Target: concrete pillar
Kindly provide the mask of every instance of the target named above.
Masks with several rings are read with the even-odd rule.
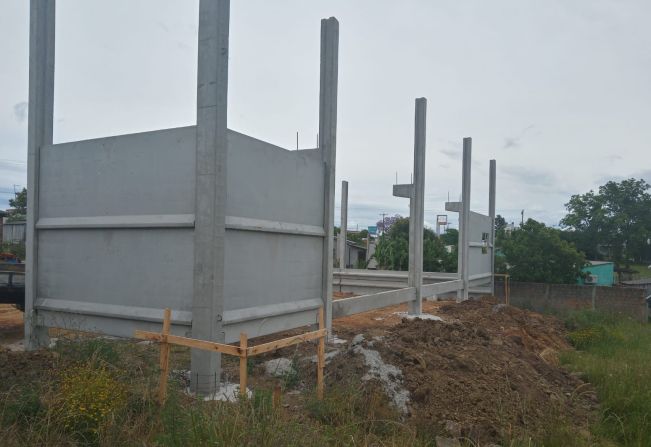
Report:
[[[54,65],[55,57],[55,0],[30,0],[29,82],[28,133],[28,167],[27,178],[28,203],[26,235],[25,330],[25,342],[28,349],[34,349],[48,344],[47,328],[38,325],[37,313],[33,307],[38,296],[37,277],[38,240],[36,226],[39,216],[39,190],[40,152],[42,147],[53,142]]]
[[[321,152],[325,167],[324,198],[324,229],[325,235],[323,245],[322,299],[324,304],[326,327],[331,334],[332,320],[332,296],[333,262],[334,205],[336,152],[337,106],[338,71],[338,56],[339,24],[335,17],[321,20],[321,52],[320,75],[319,122],[319,148]]]
[[[228,60],[229,40],[229,0],[200,0],[199,12],[197,94],[195,216],[194,243],[194,283],[192,313],[192,337],[224,343],[225,336],[222,326],[224,295],[224,256],[226,189]],[[213,392],[220,379],[221,359],[219,354],[206,351],[191,350],[192,389],[201,394]]]
[[[489,244],[490,244],[491,266],[491,272],[495,274],[495,228],[496,206],[496,160],[490,160],[489,169],[489,215],[492,223]],[[491,294],[494,295],[495,291],[494,275],[491,278]]]
[[[409,303],[409,314],[417,315],[422,313],[422,284],[423,262],[424,204],[425,174],[426,136],[426,119],[427,99],[418,97],[415,101],[415,123],[414,146],[414,173],[412,195],[410,202],[410,227],[409,278],[409,286],[416,288],[416,299]]]
[[[459,276],[462,281],[462,285],[463,289],[458,292],[457,299],[459,301],[468,299],[469,293],[469,230],[471,190],[471,162],[472,142],[472,138],[463,138],[463,145],[462,180],[462,201],[459,216],[460,221],[459,230]]]
[[[342,181],[341,196],[341,213],[340,234],[338,238],[338,251],[339,269],[346,270],[346,252],[347,230],[347,220],[348,198],[348,181]]]

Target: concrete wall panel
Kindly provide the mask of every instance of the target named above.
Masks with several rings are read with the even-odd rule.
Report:
[[[322,239],[318,237],[231,230],[227,230],[226,237],[225,254],[227,261],[225,268],[225,311],[259,306],[276,305],[321,297],[321,281]]]
[[[39,230],[39,258],[38,299],[56,299],[98,304],[132,306],[159,309],[169,307],[175,310],[191,311],[192,295],[192,262],[193,256],[192,229],[64,229],[64,230]]]
[[[230,216],[261,219],[299,224],[323,226],[324,164],[317,150],[290,151],[233,131],[229,131],[228,138],[229,143],[227,176],[228,192],[226,214]]]
[[[40,177],[40,218],[87,216],[189,214],[194,213],[195,137],[195,126],[185,127],[44,146],[41,152]]]
[[[470,245],[469,256],[469,277],[482,274],[492,274],[492,248],[490,245],[490,240],[492,229],[492,218],[475,212],[470,211],[469,236],[469,241]],[[485,247],[480,246],[485,239]],[[489,283],[492,278],[488,278]]]

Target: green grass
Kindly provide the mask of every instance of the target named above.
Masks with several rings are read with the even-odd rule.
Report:
[[[568,317],[568,325],[572,331],[569,337],[578,350],[565,353],[561,359],[564,365],[572,370],[583,373],[588,381],[593,384],[599,397],[601,408],[600,420],[593,430],[598,437],[609,439],[624,447],[646,447],[651,445],[651,325],[607,316],[591,312],[581,312]]]
[[[272,391],[254,387],[254,397],[234,403],[206,402],[187,395],[179,384],[171,382],[166,404],[162,409],[156,402],[157,378],[157,348],[150,346],[142,346],[98,339],[59,343],[53,356],[55,364],[29,380],[22,380],[20,376],[0,384],[0,445],[5,446],[44,445],[69,446],[282,446],[434,446],[434,440],[418,436],[415,429],[402,422],[399,414],[390,406],[386,397],[380,389],[347,383],[329,384],[325,399],[318,402],[309,386],[286,407],[272,408]],[[299,377],[282,377],[285,386],[298,385]]]

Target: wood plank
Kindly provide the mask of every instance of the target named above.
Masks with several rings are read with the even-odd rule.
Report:
[[[201,340],[172,335],[168,335],[168,343],[193,348],[210,351],[218,352],[229,355],[240,356],[241,352],[240,348],[236,346]],[[159,333],[137,330],[134,333],[134,338],[160,342],[162,341],[162,335]]]
[[[252,356],[275,350],[296,344],[326,336],[326,329],[319,329],[319,330],[286,338],[279,340],[255,346],[249,347],[247,350],[247,355]]]
[[[171,309],[167,307],[164,311],[163,329],[161,334],[160,355],[160,370],[159,393],[158,398],[161,405],[165,403],[167,392],[167,387],[169,371],[169,365],[170,345],[168,342],[168,338],[171,325]]]
[[[247,397],[248,369],[247,371],[247,352],[248,338],[246,333],[240,333],[240,348],[243,353],[240,357],[239,363],[240,383],[240,396],[244,398]]]

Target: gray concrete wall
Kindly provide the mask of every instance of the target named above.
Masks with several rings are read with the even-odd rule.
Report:
[[[46,326],[58,326],[130,337],[135,329],[160,329],[164,307],[172,308],[172,332],[206,340],[234,342],[243,330],[253,337],[316,323],[319,307],[331,304],[335,150],[336,144],[338,22],[333,18],[322,21],[320,128],[320,148],[308,150],[290,151],[227,129],[229,1],[200,1],[197,125],[53,145],[51,135],[54,67],[54,1],[34,0],[31,6],[29,180],[27,299],[26,337],[31,347],[46,343]],[[192,351],[193,388],[211,392],[220,369],[220,357],[212,353]]]

